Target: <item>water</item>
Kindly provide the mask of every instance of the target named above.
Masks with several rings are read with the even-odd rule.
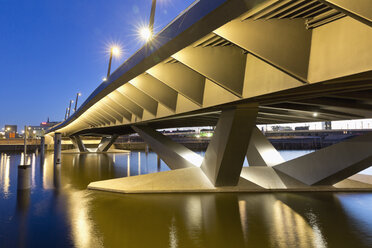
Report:
[[[132,152],[128,154],[93,154],[83,155],[63,154],[61,170],[54,172],[51,155],[47,156],[44,165],[40,165],[40,159],[34,155],[32,162],[32,187],[30,191],[17,192],[17,167],[22,157],[18,154],[2,155],[0,167],[0,247],[174,247],[338,247],[372,247],[372,193],[288,193],[268,194],[256,193],[182,194],[160,194],[126,195],[86,190],[86,186],[92,181],[117,177],[130,176],[168,170],[162,161],[158,167],[156,155],[152,153]],[[298,156],[293,154],[284,156]]]

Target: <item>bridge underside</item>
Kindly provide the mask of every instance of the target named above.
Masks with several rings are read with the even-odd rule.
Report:
[[[73,116],[52,130],[65,136],[98,135],[111,137],[138,132],[173,170],[167,173],[124,179],[127,183],[139,180],[135,185],[144,191],[169,182],[167,178],[175,182],[191,183],[190,188],[200,184],[207,188],[238,187],[242,184],[260,189],[292,189],[331,186],[371,165],[371,135],[365,135],[286,163],[275,150],[254,127],[258,124],[271,124],[372,118],[372,1],[360,0],[234,0],[226,1],[204,0],[197,3],[169,26],[111,75],[107,82],[102,84]],[[215,134],[199,167],[190,157],[197,159],[195,155],[157,133],[155,129],[194,126],[216,126]],[[248,154],[249,168],[242,168],[244,157]],[[200,16],[211,5],[214,9]],[[186,182],[182,177],[196,179]]]
[[[156,193],[179,192],[249,192],[272,191],[323,191],[372,190],[372,184],[358,183],[348,178],[372,165],[372,132],[367,134],[348,140],[289,161],[285,161],[278,152],[255,125],[255,120],[258,107],[250,105],[223,111],[218,121],[213,137],[203,158],[180,144],[176,143],[169,138],[147,126],[133,126],[132,128],[137,131],[157,154],[172,170],[145,175],[94,182],[89,185],[89,189],[126,193]],[[250,167],[243,167],[245,156],[248,161]]]

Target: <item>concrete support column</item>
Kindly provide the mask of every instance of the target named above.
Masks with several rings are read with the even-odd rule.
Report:
[[[200,167],[203,159],[202,157],[190,150],[184,146],[174,141],[168,137],[158,132],[147,126],[132,126],[132,129],[135,131],[144,139],[146,143],[150,145],[151,149],[156,152],[161,159],[167,164],[170,169],[177,169],[193,167]]]
[[[261,131],[255,126],[252,131],[252,135],[250,141],[247,152],[247,159],[250,166],[273,166],[285,162],[279,153]]]
[[[257,104],[251,105],[241,105],[236,107],[235,109],[223,110],[219,119],[212,139],[207,149],[201,168],[212,183],[216,186],[234,186],[238,183],[244,160],[247,151],[253,128],[255,128],[255,124],[258,111],[258,107]]]
[[[40,150],[41,158],[44,159],[45,155],[45,137],[43,136],[41,137],[40,146]]]
[[[87,150],[83,142],[82,141],[80,136],[71,136],[70,138],[75,148],[79,150],[79,152],[86,152]]]
[[[111,147],[118,137],[119,136],[115,134],[109,137],[102,137],[102,139],[99,145],[98,144],[97,152],[107,152],[109,149]]]
[[[54,142],[54,166],[62,164],[61,163],[61,144],[62,142],[61,137],[61,133],[55,133]]]

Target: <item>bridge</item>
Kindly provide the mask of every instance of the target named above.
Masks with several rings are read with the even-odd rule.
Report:
[[[88,188],[125,192],[149,192],[249,190],[324,189],[333,189],[337,183],[372,165],[372,134],[366,134],[334,145],[290,161],[285,161],[255,126],[259,124],[271,124],[372,118],[372,2],[368,0],[199,0],[188,8],[124,63],[103,82],[99,86],[73,115],[50,131],[49,136],[58,133],[70,137],[80,151],[86,151],[80,136],[90,135],[103,136],[97,151],[107,151],[119,135],[138,133],[172,170],[148,175],[92,183]],[[214,134],[203,158],[156,131],[157,128],[216,126]],[[246,156],[250,167],[242,167]]]

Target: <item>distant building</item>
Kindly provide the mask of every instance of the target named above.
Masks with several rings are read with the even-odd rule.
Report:
[[[272,126],[272,131],[293,131],[293,129],[289,126],[281,126],[277,125],[279,126]]]
[[[330,121],[324,121],[326,122],[322,122],[322,129],[325,130],[331,130],[332,128],[332,122]]]
[[[294,130],[309,130],[309,126],[298,126],[294,128],[296,129]]]
[[[28,126],[27,135],[28,138],[35,138],[42,137],[45,133],[46,128],[39,126]]]
[[[58,124],[59,123],[61,122],[52,121],[52,123],[49,119],[49,117],[46,122],[42,122],[40,123],[40,127],[44,128],[46,130]]]
[[[13,139],[17,137],[17,125],[6,125],[5,124],[4,129],[5,138],[9,139]]]
[[[39,126],[29,126],[28,129],[28,135],[26,135],[30,138],[38,138],[44,136],[45,132],[50,128],[58,124],[60,122],[53,122],[49,121],[49,117],[46,122],[41,122]]]

